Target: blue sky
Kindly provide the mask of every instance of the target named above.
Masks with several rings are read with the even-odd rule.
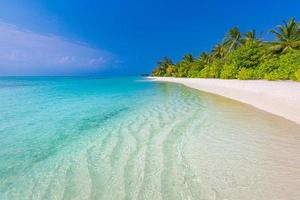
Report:
[[[215,44],[221,40],[227,30],[236,25],[244,32],[255,28],[258,32],[265,31],[264,38],[268,39],[272,38],[267,32],[285,19],[287,20],[293,16],[300,21],[300,1],[294,0],[287,1],[265,0],[240,1],[236,0],[208,0],[204,1],[196,0],[174,1],[168,0],[112,0],[108,1],[94,0],[85,1],[81,0],[21,0],[1,0],[0,5],[0,75],[90,75],[94,74],[103,75],[137,75],[144,72],[150,72],[160,58],[167,56],[177,61],[186,53],[191,53],[196,56],[203,51],[209,51]]]

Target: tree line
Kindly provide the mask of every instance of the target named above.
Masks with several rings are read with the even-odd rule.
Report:
[[[300,22],[296,22],[294,17],[288,21],[284,21],[274,29],[270,31],[275,37],[274,41],[265,41],[258,37],[255,30],[243,33],[236,27],[233,28],[228,31],[221,43],[215,45],[213,49],[209,53],[205,52],[201,53],[199,57],[195,57],[190,54],[186,54],[178,63],[173,63],[172,60],[166,57],[157,63],[157,67],[153,70],[152,75],[155,76],[180,77],[203,78],[239,79],[243,80],[256,79],[279,80],[291,80],[300,81]]]

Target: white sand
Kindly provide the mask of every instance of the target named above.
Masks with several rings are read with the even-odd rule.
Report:
[[[281,116],[287,119],[295,122],[300,124],[300,83],[296,82],[288,81],[276,81],[254,80],[229,80],[211,79],[189,78],[180,78],[158,77],[149,77],[150,80],[156,81],[171,82],[183,84],[188,87],[215,94],[219,95],[239,101],[245,103],[249,104],[255,107],[276,115]]]

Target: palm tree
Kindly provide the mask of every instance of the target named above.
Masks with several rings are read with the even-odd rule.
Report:
[[[186,54],[187,55],[184,55],[183,60],[184,61],[182,62],[191,63],[194,61],[194,58],[192,54]]]
[[[194,58],[192,54],[187,54],[183,56],[182,60],[178,63],[177,62],[178,75],[181,77],[186,77],[188,75],[188,71],[189,71],[191,67],[193,62],[194,62]]]
[[[157,63],[158,65],[156,69],[156,74],[159,75],[164,75],[166,72],[166,70],[168,66],[173,65],[172,61],[168,57],[164,57],[162,60]]]
[[[209,54],[205,52],[202,52],[199,57],[199,59],[202,59],[208,61],[209,58]]]
[[[237,27],[233,27],[235,28],[230,29],[225,38],[225,41],[224,43],[228,48],[229,53],[230,51],[234,50],[240,46],[241,42],[242,35]]]
[[[215,45],[212,51],[211,56],[214,59],[221,59],[225,58],[226,55],[228,50],[225,45],[226,44],[223,43]]]
[[[158,62],[158,66],[162,68],[166,68],[168,66],[173,64],[171,60],[172,59],[167,58],[169,57],[165,57],[160,61]]]
[[[209,54],[205,52],[202,52],[200,55],[198,60],[205,62],[203,63],[209,64],[211,62],[212,58],[213,57]]]
[[[300,49],[300,22],[296,23],[295,18],[291,18],[289,22],[283,21],[283,25],[278,25],[276,31],[275,29],[271,30],[271,34],[272,32],[276,37],[277,41],[273,42],[270,42],[271,46],[271,50],[276,53],[280,53],[285,52],[290,49]]]
[[[244,43],[248,41],[258,41],[259,39],[257,37],[256,32],[253,28],[253,30],[246,32],[242,35],[244,36],[242,39],[242,43]]]

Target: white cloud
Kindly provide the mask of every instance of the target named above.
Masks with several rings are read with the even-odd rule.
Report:
[[[70,42],[56,36],[48,36],[20,29],[13,25],[0,22],[0,75],[23,75],[48,74],[65,74],[77,72],[98,72],[105,69],[105,68],[112,60],[112,55],[106,51],[92,48],[84,44],[80,44],[75,42]]]

